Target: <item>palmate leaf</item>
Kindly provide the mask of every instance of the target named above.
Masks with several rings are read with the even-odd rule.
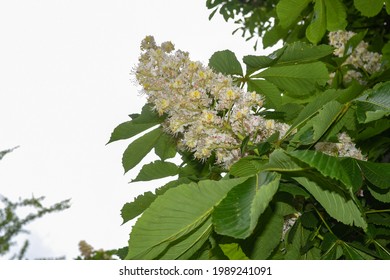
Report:
[[[251,235],[256,226],[260,216],[268,206],[279,186],[280,174],[273,172],[262,172],[257,175],[250,178],[241,184],[234,187],[216,207],[212,215],[214,227],[215,231],[220,234],[242,239],[246,238]]]
[[[279,87],[280,89],[285,90],[286,94],[291,96],[296,97],[307,95],[313,91],[317,85],[324,85],[329,78],[327,69],[325,65],[321,62],[312,62],[312,63],[292,65],[280,66],[274,66],[267,69],[253,76],[253,78],[263,78]]]
[[[360,210],[353,200],[344,193],[335,189],[330,189],[329,186],[320,185],[316,182],[312,181],[305,177],[294,177],[294,179],[309,191],[313,196],[324,208],[330,216],[343,223],[347,225],[354,225],[361,228],[365,229],[367,228],[367,224]]]
[[[130,235],[129,244],[129,252],[126,259],[178,259],[184,256],[188,257],[191,253],[195,253],[193,247],[200,248],[203,241],[207,240],[212,228],[210,216],[214,206],[220,202],[233,187],[244,182],[247,178],[241,178],[219,181],[211,181],[207,180],[196,183],[181,185],[175,188],[170,189],[156,199],[137,221]]]

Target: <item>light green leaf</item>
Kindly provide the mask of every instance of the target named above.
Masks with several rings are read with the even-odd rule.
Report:
[[[349,175],[346,171],[341,164],[340,160],[336,157],[329,156],[320,152],[309,150],[298,150],[292,151],[287,153],[303,162],[304,162],[314,168],[318,171],[323,175],[327,177],[341,181],[345,186],[352,188],[353,184]]]
[[[210,67],[216,71],[226,75],[238,75],[243,76],[243,71],[240,63],[237,59],[235,54],[231,51],[229,50],[225,50],[223,51],[219,51],[214,53],[210,59],[209,62],[209,67]]]
[[[150,152],[157,142],[160,136],[164,133],[160,127],[149,132],[135,140],[128,146],[123,155],[122,160],[122,164],[126,172],[130,170],[134,167]]]
[[[357,10],[359,10],[363,16],[372,17],[378,14],[381,10],[383,8],[384,2],[383,0],[354,0],[354,4]]]
[[[276,173],[262,172],[239,185],[235,186],[227,195],[216,207],[212,215],[215,231],[220,234],[243,239],[251,235],[257,224],[260,215],[265,211],[277,190],[279,185],[280,175]]]
[[[284,219],[282,216],[272,213],[272,211],[267,211],[261,215],[258,226],[259,230],[256,234],[256,238],[254,243],[252,252],[250,256],[251,259],[260,260],[264,260],[268,258],[281,241]]]
[[[386,10],[389,15],[390,15],[390,0],[385,0],[384,3],[385,1]]]
[[[215,205],[219,203],[233,187],[244,182],[248,178],[241,178],[219,181],[213,181],[207,180],[196,183],[187,184],[172,188],[156,198],[156,199],[137,221],[130,235],[129,244],[129,252],[126,259],[180,259],[183,255],[187,256],[193,252],[193,247],[200,248],[202,244],[208,237],[211,231],[212,227],[210,216]]]
[[[315,62],[311,63],[283,66],[277,66],[271,67],[254,76],[253,78],[263,78],[274,84],[280,88],[286,91],[286,94],[296,97],[306,95],[310,93],[314,90],[317,85],[324,85],[329,78],[327,68],[323,63],[319,62]]]
[[[359,209],[352,199],[350,198],[344,193],[335,189],[330,189],[329,186],[321,186],[315,182],[310,180],[305,177],[295,177],[294,179],[309,191],[313,196],[325,209],[330,216],[343,223],[347,225],[354,225],[361,228],[365,229],[367,228],[367,224],[362,215]]]
[[[365,161],[357,161],[359,166],[361,169],[366,179],[376,186],[382,189],[389,189],[390,187],[390,163],[377,163]]]
[[[219,244],[219,246],[223,252],[228,258],[230,260],[249,260],[249,259],[242,250],[239,244],[235,243],[231,243],[229,244]]]
[[[155,111],[153,111],[150,105],[146,104],[142,109],[142,113],[133,119],[133,120],[125,122],[117,126],[112,133],[109,141],[107,144],[118,140],[127,139],[132,137],[160,123],[163,121],[163,118],[159,116]]]
[[[295,23],[298,19],[302,12],[308,5],[311,1],[312,0],[280,0],[276,7],[276,12],[279,19],[282,27],[287,28],[291,25]]]
[[[151,163],[147,164],[144,165],[137,176],[132,182],[143,181],[148,181],[163,178],[165,177],[177,175],[179,171],[179,167],[175,164],[170,162],[165,162],[157,160]]]
[[[344,30],[347,25],[346,14],[346,9],[342,1],[338,0],[325,0],[327,24],[327,30],[329,31],[333,31]]]
[[[315,3],[313,17],[311,22],[309,26],[307,27],[306,32],[306,36],[309,41],[314,44],[316,44],[321,41],[321,40],[325,34],[326,30],[326,13],[324,0],[316,0]]]

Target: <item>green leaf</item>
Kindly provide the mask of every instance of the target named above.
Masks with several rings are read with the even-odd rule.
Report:
[[[236,75],[243,76],[243,71],[240,63],[237,59],[235,54],[231,51],[229,50],[225,50],[223,51],[219,51],[214,53],[210,59],[209,62],[209,67],[210,67],[216,71],[226,75]]]
[[[389,15],[390,15],[390,0],[385,0],[384,3],[385,1],[386,10]]]
[[[175,157],[176,153],[176,146],[172,137],[166,133],[163,133],[160,137],[155,146],[154,150],[157,156],[159,156],[161,160],[164,160]]]
[[[367,123],[382,118],[382,117],[390,115],[390,81],[382,84],[377,85],[374,89],[368,90],[366,94],[356,100],[357,106],[357,113],[358,119],[360,123]]]
[[[390,228],[390,215],[387,213],[367,213],[367,221],[370,223],[377,225],[388,227]]]
[[[196,183],[181,185],[175,188],[171,188],[162,195],[158,196],[156,199],[137,221],[130,235],[129,244],[129,252],[126,259],[178,259],[185,255],[192,253],[193,248],[198,249],[203,245],[201,241],[206,241],[211,231],[212,227],[210,216],[215,205],[219,203],[233,187],[244,182],[248,178],[241,178],[219,181],[213,181],[207,180]]]
[[[134,201],[130,203],[126,203],[122,208],[121,210],[121,214],[123,221],[122,225],[143,213],[150,205],[156,198],[157,196],[151,192],[145,192],[144,194],[140,195],[134,199]]]
[[[372,17],[378,14],[381,10],[384,4],[384,1],[382,0],[369,0],[371,1],[365,0],[354,0],[354,4],[357,10],[359,10],[363,16]]]
[[[326,104],[335,99],[339,96],[340,92],[336,90],[327,90],[322,94],[320,95],[311,102],[305,106],[305,107],[297,117],[289,130],[289,132],[301,126],[308,120],[313,116],[317,114],[320,109]]]
[[[322,45],[316,46],[302,42],[298,41],[291,44],[288,44],[281,57],[277,60],[276,65],[280,65],[302,63],[312,62],[329,55],[333,53],[333,47],[326,45]]]
[[[273,59],[268,56],[262,56],[248,55],[243,57],[243,61],[246,65],[247,66],[247,70],[246,75],[249,75],[263,68],[264,68],[268,67],[274,63],[274,59]]]
[[[342,246],[346,259],[353,260],[368,260],[373,259],[373,258],[364,252],[355,248],[351,246],[347,243],[343,242],[341,246]]]
[[[387,203],[390,203],[390,189],[380,189],[372,186],[368,186],[368,189],[372,196],[379,201]]]
[[[280,107],[282,104],[282,95],[280,90],[273,84],[265,80],[260,80],[250,79],[247,83],[248,87],[248,91],[255,91],[259,93],[265,97],[265,105],[267,108],[271,108],[275,109]]]
[[[138,164],[153,148],[159,139],[162,134],[164,133],[160,127],[149,132],[135,140],[128,146],[123,155],[122,164],[126,172],[130,170]]]
[[[246,238],[251,235],[257,224],[260,215],[265,211],[277,190],[279,185],[280,175],[276,173],[262,172],[239,185],[235,186],[227,195],[216,207],[212,215],[214,227],[215,231],[220,234],[242,239]]]
[[[107,144],[118,140],[127,139],[132,137],[160,123],[163,121],[163,118],[158,115],[151,107],[151,105],[147,104],[142,108],[141,114],[136,116],[133,120],[125,122],[116,127],[112,133],[109,141]]]
[[[305,177],[295,177],[294,179],[309,191],[313,196],[325,209],[330,216],[343,223],[349,225],[354,225],[361,228],[365,229],[367,228],[367,224],[363,217],[359,209],[352,199],[350,198],[344,193],[337,190],[336,189],[332,190],[328,187],[318,185],[316,182],[310,180]]]
[[[219,246],[223,252],[228,258],[230,260],[249,260],[249,259],[242,250],[239,244],[235,243],[231,243],[229,244],[219,244]]]
[[[280,88],[286,91],[286,94],[297,97],[306,95],[310,93],[315,89],[316,85],[325,85],[325,84],[329,78],[328,72],[326,67],[323,63],[319,62],[315,62],[311,63],[283,66],[277,66],[271,67],[254,76],[254,78],[263,78],[279,87]]]
[[[386,189],[390,188],[390,163],[377,163],[365,161],[358,161],[358,165],[359,165],[366,179],[376,186],[382,189]]]
[[[341,163],[337,157],[333,157],[320,152],[309,150],[299,150],[295,151],[288,152],[290,155],[304,162],[314,168],[318,171],[323,175],[340,181],[346,186],[352,188],[353,184],[349,175],[343,167]]]
[[[326,30],[326,13],[324,0],[317,0],[315,1],[313,17],[311,22],[309,26],[307,27],[306,32],[306,36],[309,41],[314,44],[316,44],[321,41],[321,40],[325,34]]]
[[[253,176],[257,174],[261,169],[265,162],[264,160],[261,160],[257,157],[244,157],[239,160],[230,167],[229,173],[234,176],[237,177],[242,177]]]
[[[346,19],[347,15],[346,13],[346,9],[342,1],[338,0],[325,0],[326,12],[327,30],[329,31],[333,31],[344,30],[347,25],[348,24]]]
[[[269,163],[263,166],[262,170],[281,172],[295,172],[306,171],[307,169],[306,167],[301,164],[296,160],[294,160],[291,156],[287,155],[285,151],[281,149],[276,149],[270,154],[269,159]]]
[[[179,168],[176,164],[169,162],[165,162],[157,160],[151,163],[144,165],[137,176],[132,182],[143,181],[148,181],[176,175],[179,173]]]
[[[334,100],[329,102],[325,105],[318,111],[318,115],[313,117],[295,134],[291,142],[296,142],[308,145],[316,142],[328,131],[338,118],[343,111],[345,106]],[[305,137],[310,129],[313,133],[308,135],[311,137]]]
[[[260,260],[264,260],[268,258],[281,241],[284,219],[282,216],[272,213],[272,211],[266,211],[260,218],[258,227],[260,231],[256,231],[256,238],[252,247],[252,252],[250,256],[251,259]]]
[[[298,19],[302,12],[308,5],[311,1],[312,0],[280,0],[276,7],[276,12],[279,19],[282,27],[287,28],[291,25],[295,23]]]

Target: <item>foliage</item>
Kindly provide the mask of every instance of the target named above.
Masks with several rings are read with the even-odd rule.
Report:
[[[159,159],[143,166],[134,181],[145,181],[172,176],[177,177],[153,193],[149,191],[123,206],[122,215],[124,223],[138,217],[130,235],[126,259],[390,259],[390,185],[389,140],[390,88],[388,57],[382,49],[388,48],[388,5],[383,6],[383,0],[367,8],[362,1],[321,0],[311,1],[207,1],[208,7],[220,12],[227,19],[244,14],[243,28],[253,36],[257,31],[270,46],[280,39],[284,40],[284,46],[269,55],[245,56],[242,65],[231,50],[215,52],[207,67],[190,60],[187,52],[175,51],[170,41],[159,45],[149,35],[142,43],[140,61],[134,73],[148,99],[140,114],[131,115],[131,120],[119,125],[112,133],[110,142],[131,138],[145,132],[130,143],[122,159],[125,172],[137,166],[145,156],[153,151]],[[375,22],[379,29],[361,30]],[[373,43],[374,35],[378,42]]]
[[[95,249],[89,244],[85,241],[83,240],[79,242],[79,247],[80,255],[75,259],[78,260],[113,260],[119,258],[120,256],[124,257],[125,256],[127,252],[127,248],[125,248],[117,250],[105,250],[101,249],[97,250]]]
[[[17,244],[13,241],[18,235],[29,232],[25,230],[25,226],[35,220],[42,217],[47,214],[62,211],[70,207],[69,200],[65,200],[50,206],[44,206],[42,203],[44,197],[18,199],[20,201],[14,202],[5,197],[0,195],[0,201],[1,205],[0,212],[0,257],[10,252],[11,248]],[[11,257],[13,259],[24,259],[30,242],[27,239],[20,248],[18,252]],[[0,152],[0,160],[8,153],[14,149],[10,149]],[[27,215],[23,216],[18,213],[21,209],[30,211]]]

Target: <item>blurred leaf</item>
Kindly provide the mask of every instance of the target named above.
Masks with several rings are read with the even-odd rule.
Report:
[[[210,59],[209,62],[209,67],[210,67],[216,71],[226,75],[236,75],[243,76],[243,71],[240,63],[237,59],[235,54],[231,51],[229,50],[225,50],[223,51],[219,51],[214,53]]]
[[[235,243],[230,243],[232,244],[219,244],[219,246],[222,250],[224,254],[228,257],[229,260],[249,260],[249,259],[242,250],[239,244]]]
[[[384,2],[383,0],[369,0],[371,1],[363,0],[354,0],[354,4],[357,10],[359,10],[362,14],[363,15],[368,17],[372,17],[378,14],[381,10],[383,8]]]
[[[309,26],[307,27],[306,32],[306,36],[309,41],[314,44],[316,44],[321,41],[321,40],[325,34],[326,30],[326,10],[324,0],[316,0],[315,2],[313,16],[312,20]]]
[[[344,30],[347,25],[347,21],[346,19],[347,15],[346,13],[346,9],[342,1],[338,0],[325,0],[326,12],[327,30],[329,31],[333,31]]]
[[[311,1],[312,0],[280,0],[276,7],[276,12],[282,26],[282,27],[286,28],[295,23],[298,19],[303,11]]]

